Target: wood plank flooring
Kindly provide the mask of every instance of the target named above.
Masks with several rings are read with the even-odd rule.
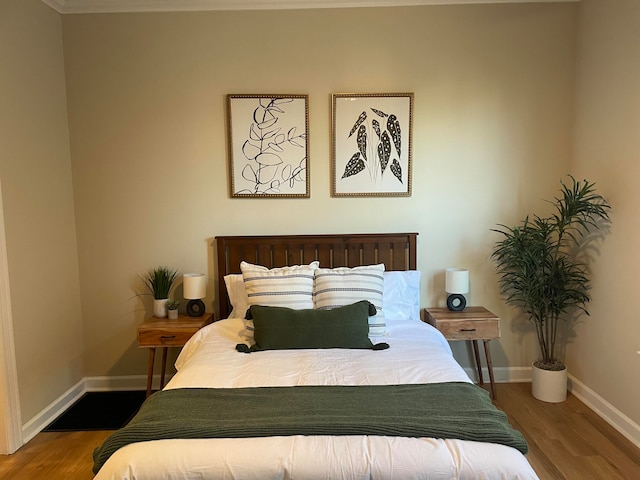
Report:
[[[529,443],[528,460],[542,480],[566,479],[571,480],[611,480],[615,479],[634,480],[640,479],[640,450],[571,394],[564,403],[550,404],[538,401],[531,396],[529,383],[497,384],[497,406],[507,413],[512,425],[523,432]],[[92,452],[111,432],[107,431],[90,431],[86,432],[42,432],[15,454],[0,457],[0,480],[91,480]]]
[[[0,479],[5,480],[83,480],[92,479],[92,451],[112,433],[112,431],[84,431],[82,432],[42,432],[12,455],[0,456]]]
[[[530,390],[530,383],[497,384],[497,399],[494,403],[507,414],[512,425],[523,433],[529,445],[529,452],[527,458],[541,480],[558,480],[562,479],[595,480],[640,480],[640,450],[633,444],[574,396],[569,394],[565,402],[554,404],[542,402],[532,397]]]

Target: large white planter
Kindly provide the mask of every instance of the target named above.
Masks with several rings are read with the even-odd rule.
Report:
[[[561,371],[544,370],[532,365],[532,395],[539,400],[552,403],[558,403],[566,400],[567,392],[567,371],[566,367]]]
[[[154,316],[159,318],[163,318],[167,317],[167,313],[166,304],[168,300],[169,299],[154,299],[153,302],[153,314]]]

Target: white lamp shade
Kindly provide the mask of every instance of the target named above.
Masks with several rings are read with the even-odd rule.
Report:
[[[452,294],[464,294],[469,292],[469,271],[465,269],[455,268],[446,268],[445,289],[446,292]]]
[[[186,299],[201,299],[206,297],[206,278],[204,274],[196,273],[189,273],[183,275],[183,297]]]

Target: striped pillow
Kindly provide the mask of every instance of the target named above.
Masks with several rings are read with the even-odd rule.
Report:
[[[386,323],[384,318],[383,305],[384,263],[377,265],[361,266],[352,268],[342,267],[331,269],[319,268],[315,271],[314,292],[314,303],[316,309],[328,309],[351,304],[363,300],[369,300],[377,309],[377,315],[369,318],[369,334],[374,336],[386,334]]]
[[[240,265],[249,306],[254,305],[285,307],[298,310],[313,308],[313,295],[314,273],[320,264],[317,260],[307,265],[298,265],[269,269],[263,266],[251,264],[243,261]],[[253,321],[245,319],[245,335],[249,341],[253,341]]]

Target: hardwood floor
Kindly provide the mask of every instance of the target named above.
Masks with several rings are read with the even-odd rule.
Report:
[[[494,403],[507,414],[512,425],[523,433],[529,445],[529,452],[527,458],[541,480],[572,479],[585,480],[592,479],[612,480],[616,479],[633,480],[640,479],[640,450],[633,444],[575,397],[569,394],[565,402],[554,404],[538,401],[530,394],[530,383],[497,384],[497,399]]]
[[[7,480],[83,480],[92,479],[92,451],[113,431],[85,431],[81,432],[42,432],[12,455],[0,456],[0,479]]]
[[[571,394],[564,403],[551,404],[538,401],[531,396],[529,383],[496,384],[497,396],[496,405],[507,413],[513,426],[523,432],[529,444],[528,460],[542,480],[554,480],[558,479],[581,480],[595,479],[609,480],[616,479],[633,480],[640,479],[640,450]],[[107,431],[61,433],[57,432],[42,432],[13,455],[0,456],[0,479],[7,480],[91,480],[92,452],[111,432]]]

